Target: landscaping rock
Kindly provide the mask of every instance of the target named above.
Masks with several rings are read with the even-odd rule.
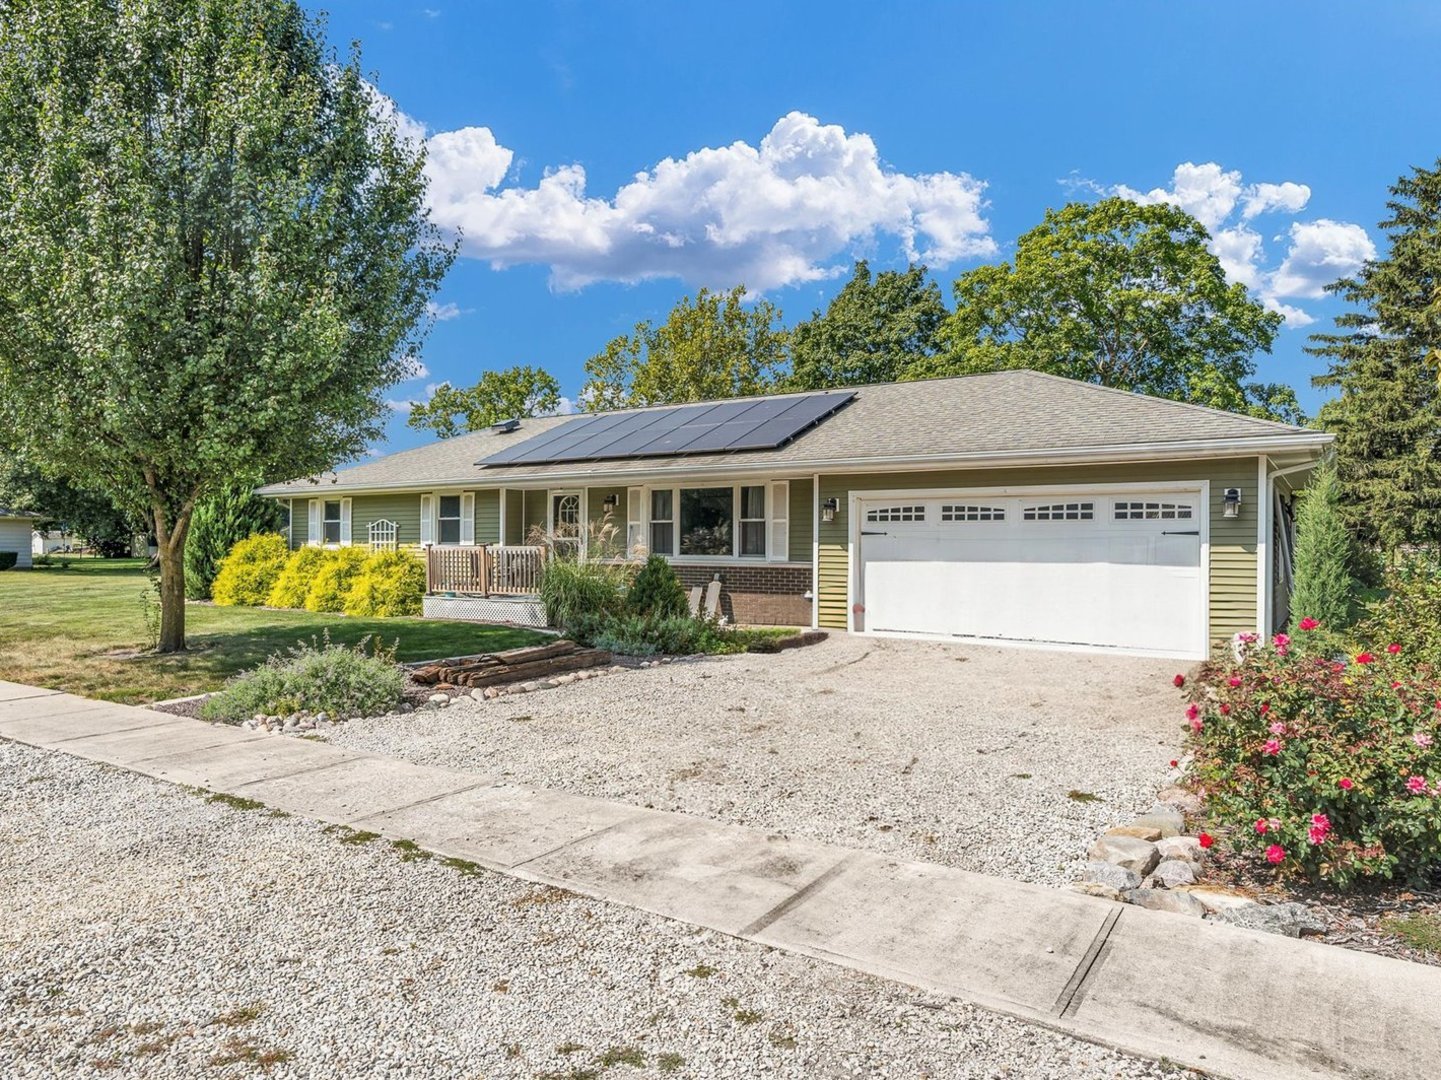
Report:
[[[1152,842],[1162,840],[1161,830],[1152,826],[1132,825],[1111,828],[1106,831],[1106,835],[1125,836]]]
[[[1178,859],[1189,863],[1198,868],[1205,863],[1205,852],[1197,838],[1188,836],[1176,836],[1161,838],[1156,844],[1163,860]]]
[[[1152,879],[1161,883],[1168,889],[1176,886],[1193,884],[1197,881],[1191,864],[1183,860],[1175,859],[1163,859],[1151,874]]]
[[[1133,889],[1126,893],[1126,900],[1132,904],[1153,910],[1171,912],[1202,918],[1206,913],[1205,907],[1187,892],[1147,888]]]
[[[1304,904],[1291,902],[1283,904],[1242,906],[1220,912],[1216,919],[1229,925],[1292,937],[1324,934],[1327,928]]]
[[[1089,850],[1089,859],[1109,863],[1122,867],[1142,876],[1149,873],[1160,862],[1160,855],[1154,843],[1127,836],[1107,836],[1099,837]]]
[[[1110,885],[1088,881],[1074,882],[1069,886],[1072,890],[1087,895],[1099,898],[1106,899],[1121,903],[1125,903],[1125,894],[1120,890]]]
[[[1132,824],[1136,826],[1149,826],[1160,830],[1162,837],[1173,837],[1185,833],[1185,823],[1183,815],[1178,811],[1159,802],[1150,812],[1137,818]]]
[[[1101,861],[1087,862],[1083,872],[1081,884],[1092,884],[1105,886],[1120,891],[1139,887],[1141,883],[1141,876],[1133,871],[1112,863]]]
[[[1238,891],[1220,886],[1203,885],[1181,886],[1180,891],[1185,891],[1202,903],[1210,914],[1218,914],[1225,911],[1259,906],[1255,899]]]
[[[1202,801],[1199,796],[1184,788],[1177,786],[1170,786],[1161,790],[1157,795],[1158,802],[1186,814],[1199,815],[1203,808]]]
[[[444,693],[433,693],[428,698],[429,703],[434,705],[441,706],[449,704],[450,698],[448,694]]]

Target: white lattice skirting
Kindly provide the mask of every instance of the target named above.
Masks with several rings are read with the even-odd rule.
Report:
[[[423,616],[429,618],[494,623],[506,623],[537,628],[547,627],[543,605],[537,599],[530,597],[451,597],[428,595],[423,598]]]

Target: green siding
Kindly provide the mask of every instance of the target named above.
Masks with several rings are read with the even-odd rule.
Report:
[[[500,542],[499,529],[499,489],[488,489],[475,491],[474,524],[474,540],[476,544],[495,544]]]
[[[1258,460],[1249,458],[996,470],[967,470],[821,476],[820,498],[836,498],[840,507],[833,522],[820,524],[819,626],[844,630],[847,624],[849,564],[848,502],[851,491],[902,489],[932,489],[1024,486],[1054,484],[1155,483],[1210,481],[1210,634],[1213,648],[1223,647],[1234,633],[1257,629],[1257,568],[1256,561]],[[1223,517],[1222,493],[1227,486],[1243,489],[1241,515],[1231,520]]]
[[[368,541],[368,529],[371,524],[382,519],[395,522],[397,526],[397,542],[401,547],[420,544],[420,493],[415,493],[397,494],[356,495],[352,498],[351,517],[352,524],[351,541],[353,545],[366,545]]]
[[[525,531],[525,525],[523,503],[525,494],[522,490],[507,489],[505,493],[506,505],[506,534],[502,542],[509,545],[519,545],[523,543]]]
[[[789,500],[789,541],[788,562],[812,563],[814,538],[813,531],[813,480],[807,479],[790,479]]]

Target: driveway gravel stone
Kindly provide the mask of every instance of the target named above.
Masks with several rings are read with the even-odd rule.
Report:
[[[596,1078],[661,1077],[1152,1078],[1180,1073],[1009,1018],[839,968],[630,910],[435,859],[355,834],[0,739],[0,1075],[8,1077],[379,1077]]]
[[[352,721],[322,736],[334,744],[495,775],[516,781],[670,810],[1038,883],[1062,885],[1076,878],[1094,836],[1150,810],[1179,753],[1181,722],[1173,685],[1176,661],[836,636],[818,645],[782,653],[699,659],[610,675],[536,693],[481,700],[460,696],[447,707]]]

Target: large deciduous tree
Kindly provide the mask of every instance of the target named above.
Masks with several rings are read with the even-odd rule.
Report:
[[[428,401],[414,403],[407,422],[411,428],[434,431],[441,439],[479,430],[508,419],[533,417],[555,413],[562,404],[559,382],[545,370],[521,364],[504,370],[485,372],[473,387],[457,388],[445,383],[436,388]]]
[[[1282,385],[1253,383],[1256,352],[1268,352],[1283,318],[1255,301],[1241,283],[1228,283],[1217,258],[1207,249],[1208,234],[1198,220],[1168,204],[1145,205],[1110,197],[1094,203],[1074,203],[1046,213],[1043,223],[1020,237],[1013,262],[981,267],[962,275],[954,285],[956,308],[942,329],[945,351],[908,369],[907,378],[1029,368],[1112,387],[1249,414],[1292,421],[1301,419],[1293,391]]]
[[[939,350],[938,332],[948,313],[937,285],[928,279],[926,267],[912,265],[904,271],[884,271],[873,276],[865,260],[856,261],[852,277],[822,312],[818,311],[792,330],[792,372],[788,384],[798,389],[820,389],[897,381],[910,365],[927,360]]]
[[[583,396],[586,408],[594,410],[673,403],[762,394],[774,388],[786,362],[788,334],[780,324],[780,311],[763,299],[747,305],[744,285],[719,294],[702,288],[694,298],[683,298],[659,327],[645,321],[637,324],[632,334],[617,336],[585,364],[588,378]]]
[[[380,391],[411,373],[410,357],[427,327],[426,304],[453,257],[424,211],[423,151],[401,136],[352,54],[343,60],[325,45],[321,27],[292,0],[12,0],[0,7],[0,426],[9,425],[26,454],[52,471],[148,516],[159,544],[163,652],[184,649],[184,546],[196,502],[237,476],[272,480],[317,473],[356,456],[380,433],[386,410]]]
[[[1328,371],[1312,380],[1318,387],[1339,390],[1339,396],[1321,408],[1320,424],[1335,434],[1342,509],[1351,531],[1365,545],[1394,549],[1405,544],[1441,543],[1441,288],[1441,162],[1430,168],[1416,168],[1392,187],[1388,218],[1379,224],[1390,242],[1386,257],[1367,262],[1358,273],[1329,287],[1355,308],[1337,317],[1335,332],[1314,334],[1309,352],[1328,360]]]

